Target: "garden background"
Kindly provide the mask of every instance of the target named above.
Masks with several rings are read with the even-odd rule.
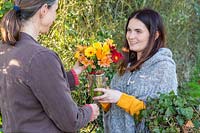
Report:
[[[127,18],[131,12],[137,9],[145,7],[149,7],[158,11],[162,15],[165,25],[167,33],[167,45],[172,50],[174,59],[177,65],[177,72],[179,85],[179,89],[189,92],[190,96],[196,98],[200,97],[200,0],[59,0],[59,8],[57,12],[57,18],[50,32],[46,35],[40,36],[39,42],[43,45],[57,52],[61,58],[66,69],[70,69],[73,65],[75,61],[74,56],[75,49],[78,44],[89,44],[94,41],[102,41],[107,38],[112,38],[117,45],[119,50],[120,50],[124,40],[124,29]],[[84,72],[80,77],[81,83],[78,90],[72,93],[73,97],[80,106],[91,101],[88,95]],[[102,121],[100,116],[97,121],[91,123],[85,128],[81,129],[81,133],[88,132],[102,132]],[[13,7],[12,0],[0,0],[0,20],[5,12]],[[109,79],[111,78],[114,71],[110,71]],[[0,126],[1,124],[1,116],[0,118]]]

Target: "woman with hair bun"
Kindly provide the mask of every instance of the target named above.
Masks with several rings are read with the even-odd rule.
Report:
[[[86,125],[87,123],[96,119],[99,114],[99,107],[95,104],[90,104],[79,107],[77,105],[72,99],[70,90],[71,92],[78,83],[78,75],[85,69],[76,63],[73,69],[66,73],[60,59],[56,53],[40,45],[37,41],[38,35],[43,34],[48,32],[50,27],[56,18],[56,11],[58,7],[58,0],[15,0],[15,4],[12,10],[8,11],[3,18],[1,22],[1,27],[2,43],[0,46],[0,110],[2,114],[3,122],[3,132],[6,133],[14,132],[27,133],[52,133],[71,132],[75,132]]]

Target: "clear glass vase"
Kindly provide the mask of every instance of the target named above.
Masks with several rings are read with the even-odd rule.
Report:
[[[92,80],[88,81],[91,83],[89,83],[91,87],[90,88],[90,94],[92,97],[97,96],[99,96],[103,94],[102,92],[95,92],[94,89],[97,88],[105,88],[106,86],[105,73],[103,72],[99,73],[97,73],[90,75],[90,79]]]
[[[103,74],[96,74],[95,76],[95,80],[96,88],[105,88],[105,73],[101,73]],[[97,96],[104,94],[101,92],[96,92],[94,93],[96,97]]]

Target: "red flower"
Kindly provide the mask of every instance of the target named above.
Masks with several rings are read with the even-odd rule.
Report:
[[[110,51],[113,52],[111,51],[116,50],[116,47],[113,45],[109,45]]]
[[[114,63],[117,63],[121,58],[122,60],[122,54],[120,53],[115,49],[113,49],[112,53],[112,57],[111,57]]]

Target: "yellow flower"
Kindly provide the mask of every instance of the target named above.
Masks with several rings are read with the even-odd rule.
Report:
[[[77,45],[77,50],[81,52],[85,50],[84,49],[87,47],[81,45]]]
[[[78,51],[76,52],[74,57],[78,59],[80,56],[80,52]]]
[[[86,56],[87,57],[91,57],[95,55],[96,53],[96,49],[90,46],[91,47],[86,48],[84,52]]]
[[[110,49],[108,44],[106,43],[104,43],[103,46],[103,53],[107,55],[110,54]]]
[[[113,44],[113,40],[111,39],[106,39],[106,43],[109,45],[112,45]]]
[[[101,42],[95,42],[97,43],[93,43],[93,47],[96,49],[102,49],[102,45]]]

